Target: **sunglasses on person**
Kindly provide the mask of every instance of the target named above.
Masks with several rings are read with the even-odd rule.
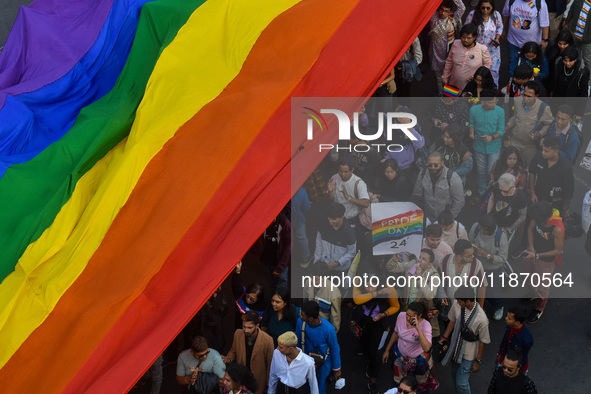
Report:
[[[197,352],[193,351],[193,355],[198,359],[201,359],[207,356],[210,352],[208,349],[207,351],[201,354],[197,354]]]
[[[411,394],[414,392],[412,391],[399,388],[398,389],[397,393],[400,394]]]
[[[490,6],[481,6],[481,8],[479,9],[484,10],[490,10],[493,8]]]
[[[510,187],[508,190],[504,190],[499,187],[499,191],[502,193],[510,193],[511,191],[515,186]]]
[[[515,370],[515,368],[506,366],[505,365],[501,365],[502,369],[508,371],[506,372],[513,373]]]
[[[440,164],[428,164],[428,168],[439,168],[440,166]]]

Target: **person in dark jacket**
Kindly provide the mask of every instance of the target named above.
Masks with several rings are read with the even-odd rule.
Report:
[[[525,322],[527,318],[527,312],[524,308],[517,306],[511,306],[508,310],[507,314],[505,318],[506,324],[504,335],[499,347],[496,361],[501,364],[509,350],[517,351],[521,354],[522,360],[520,369],[524,373],[528,371],[529,366],[528,355],[530,350],[533,345],[533,338],[528,328],[526,327]]]
[[[258,283],[252,283],[246,287],[243,286],[241,275],[242,265],[242,260],[237,265],[232,277],[232,291],[236,300],[235,327],[237,329],[242,327],[242,321],[241,316],[250,310],[254,310],[262,317],[267,304],[265,299],[263,287]]]
[[[411,183],[400,170],[397,161],[394,159],[386,159],[381,165],[382,175],[377,179],[376,189],[379,194],[379,202],[391,202],[408,201],[413,189],[413,187]]]
[[[521,362],[519,353],[512,350],[509,350],[505,359],[493,374],[487,393],[490,394],[506,394],[510,393],[533,394],[537,394],[537,390],[534,383],[525,373],[520,370]]]
[[[563,51],[562,56],[556,60],[551,93],[551,97],[588,97],[589,69],[583,63],[579,56],[579,51],[573,46],[569,46]],[[586,104],[586,100],[577,100],[575,107],[575,119],[579,120],[584,114]]]

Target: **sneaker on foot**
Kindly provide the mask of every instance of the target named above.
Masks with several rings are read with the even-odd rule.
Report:
[[[496,321],[501,320],[503,316],[504,311],[504,307],[502,307],[498,309],[494,312],[493,319]]]
[[[531,316],[527,319],[527,323],[532,324],[534,324],[538,322],[541,317],[543,313],[543,311],[534,310]]]
[[[377,389],[377,385],[374,383],[368,383],[368,386],[369,394],[379,394],[379,391]]]
[[[311,263],[311,262],[313,258],[310,258],[310,259],[302,261],[301,263],[300,261],[300,266],[303,268],[308,268]]]

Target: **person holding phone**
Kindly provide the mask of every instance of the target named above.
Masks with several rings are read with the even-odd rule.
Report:
[[[490,70],[495,83],[498,87],[499,71],[501,63],[501,51],[499,46],[500,38],[504,27],[501,14],[495,9],[493,0],[480,0],[478,4],[474,10],[470,12],[466,19],[465,24],[472,23],[477,26],[478,30],[477,42],[486,46],[491,54],[491,63]]]
[[[384,351],[382,358],[383,363],[393,362],[394,366],[394,380],[399,384],[403,377],[412,371],[419,384],[419,390],[423,391],[436,388],[432,386],[434,378],[432,378],[430,373],[433,363],[431,355],[432,339],[432,328],[427,317],[425,304],[421,302],[412,302],[409,306],[406,312],[403,312],[398,315],[392,336]]]

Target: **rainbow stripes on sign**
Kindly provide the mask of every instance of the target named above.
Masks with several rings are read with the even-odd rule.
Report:
[[[402,54],[438,6],[438,0],[420,0],[406,5],[403,15],[387,0],[127,0],[38,0],[22,10],[0,56],[0,300],[0,388],[7,393],[126,393],[207,299],[290,197],[290,163],[312,172],[320,160],[311,150],[290,149],[290,97],[369,97],[397,61],[391,54]],[[292,180],[301,186],[305,176]]]
[[[373,243],[377,244],[385,240],[393,240],[403,238],[413,234],[422,234],[423,216],[423,212],[420,210],[416,210],[384,219],[379,222],[374,222],[372,226],[372,235]],[[383,223],[390,223],[392,224],[383,225]]]

